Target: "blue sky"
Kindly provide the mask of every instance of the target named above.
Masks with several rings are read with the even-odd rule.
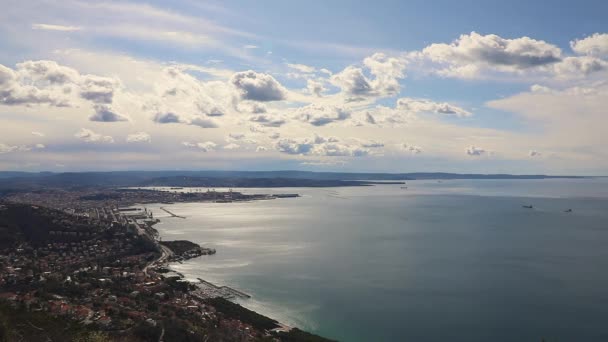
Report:
[[[282,1],[171,1],[65,1],[6,1],[0,19],[0,170],[175,169],[301,169],[347,171],[422,171],[607,174],[608,158],[603,130],[607,122],[603,109],[608,101],[608,26],[605,19],[607,1],[377,1],[373,2],[329,1],[286,2]]]

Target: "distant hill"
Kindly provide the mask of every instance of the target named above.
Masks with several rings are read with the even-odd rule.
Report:
[[[0,172],[0,189],[4,192],[47,187],[64,188],[96,187],[139,186],[198,186],[221,187],[303,187],[326,186],[352,186],[369,185],[371,181],[400,181],[422,179],[538,179],[555,178],[584,178],[575,176],[520,175],[500,174],[466,174],[430,172],[426,173],[359,173],[317,172],[289,170],[285,171],[126,171],[104,172],[29,173],[25,172]]]

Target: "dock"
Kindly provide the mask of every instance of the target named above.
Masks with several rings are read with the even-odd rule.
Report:
[[[241,291],[232,288],[227,286],[218,286],[210,282],[204,280],[200,278],[197,278],[201,284],[210,289],[212,291],[205,291],[207,296],[211,296],[222,297],[226,299],[230,299],[236,297],[243,298],[247,299],[252,297],[251,296]]]
[[[185,219],[187,217],[177,215],[171,212],[163,207],[160,207],[160,209],[164,211],[173,217]]]

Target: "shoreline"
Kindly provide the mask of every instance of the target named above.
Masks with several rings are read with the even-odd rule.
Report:
[[[172,268],[172,264],[179,263],[200,257],[204,255],[215,255],[216,249],[202,247],[198,244],[188,240],[179,240],[159,241],[162,237],[159,231],[152,226],[163,221],[157,218],[156,220],[147,224],[148,228],[154,232],[155,242],[160,249],[163,246],[168,249],[176,256],[181,259],[173,259],[168,257],[159,262],[160,258],[152,263],[150,266],[155,265],[156,269],[164,268],[170,273],[174,273],[182,281],[190,284],[196,286],[196,290],[189,291],[190,294],[204,300],[220,298],[231,302],[264,317],[276,322],[277,327],[271,330],[277,332],[289,332],[295,329],[299,329],[298,327],[289,325],[250,309],[233,300],[236,298],[247,300],[253,298],[253,296],[242,291],[226,285],[218,285],[204,279],[197,277],[198,282],[187,280],[187,276],[183,273]],[[204,253],[196,256],[186,257],[177,253],[164,243],[171,243],[176,241],[187,243],[194,245],[198,248],[204,250],[212,250],[214,253]],[[185,219],[185,217],[169,213],[173,217],[179,217]]]

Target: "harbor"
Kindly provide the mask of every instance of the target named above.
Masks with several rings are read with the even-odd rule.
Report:
[[[160,209],[167,213],[172,217],[180,218],[185,219],[186,217],[178,215],[175,214],[168,210],[163,207],[160,207]]]
[[[232,288],[227,286],[218,286],[212,283],[201,278],[196,278],[200,281],[199,289],[194,292],[202,297],[207,298],[221,297],[225,299],[236,299],[234,298],[246,299],[251,298],[251,296],[241,291]]]

